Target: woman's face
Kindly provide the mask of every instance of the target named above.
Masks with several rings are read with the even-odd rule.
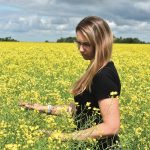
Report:
[[[90,60],[94,59],[95,53],[94,48],[92,46],[85,37],[80,31],[77,31],[76,36],[76,42],[78,46],[78,50],[79,49],[81,54],[85,60]]]

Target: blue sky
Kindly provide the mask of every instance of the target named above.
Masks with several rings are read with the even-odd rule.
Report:
[[[61,37],[75,36],[75,28],[78,22],[86,16],[96,15],[103,18],[107,21],[116,37],[136,37],[144,41],[150,41],[150,0],[97,0],[0,0],[0,37],[6,37],[11,36],[11,37],[20,41],[44,41],[46,40],[51,41],[55,41]]]

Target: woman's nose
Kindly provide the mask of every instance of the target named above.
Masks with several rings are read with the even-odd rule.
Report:
[[[83,46],[84,45],[80,45],[79,48],[80,52],[84,52],[85,50]]]

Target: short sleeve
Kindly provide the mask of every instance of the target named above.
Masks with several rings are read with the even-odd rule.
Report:
[[[117,72],[111,70],[106,68],[107,69],[105,69],[98,73],[96,75],[93,79],[92,87],[92,91],[94,98],[95,96],[96,101],[103,99],[110,98],[112,93],[114,97],[115,97],[119,95],[120,95],[120,82]]]

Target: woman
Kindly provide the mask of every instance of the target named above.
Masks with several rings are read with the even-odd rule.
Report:
[[[77,26],[76,29],[76,41],[79,50],[82,56],[86,60],[90,60],[90,64],[85,72],[81,77],[74,85],[71,92],[74,96],[74,99],[78,106],[71,104],[69,106],[65,106],[67,112],[75,113],[75,121],[77,125],[77,131],[73,133],[69,134],[63,134],[71,139],[80,140],[85,140],[89,138],[93,138],[98,140],[98,145],[100,149],[110,148],[114,149],[118,149],[117,143],[119,143],[119,139],[118,134],[120,126],[120,121],[119,104],[118,97],[120,94],[121,86],[119,77],[117,71],[111,58],[112,50],[113,36],[109,27],[107,23],[102,19],[98,17],[94,16],[84,18]],[[42,112],[46,112],[56,115],[60,114],[62,109],[64,109],[64,106],[43,106],[39,104],[33,104],[21,103],[21,106],[26,108],[38,110]],[[92,123],[89,123],[91,119],[93,120]]]

